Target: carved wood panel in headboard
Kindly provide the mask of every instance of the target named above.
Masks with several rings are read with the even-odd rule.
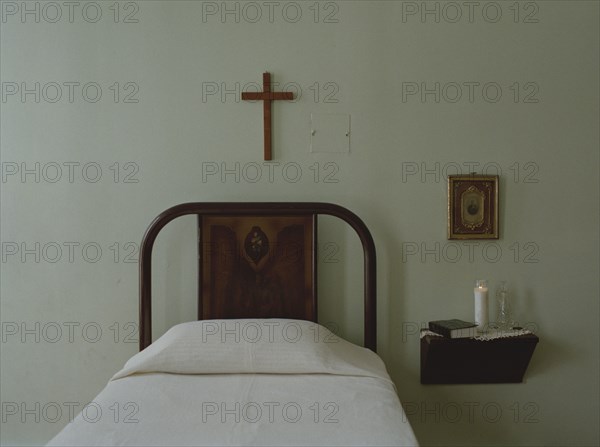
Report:
[[[199,256],[198,318],[294,318],[317,321],[316,283],[316,220],[318,215],[330,215],[340,218],[354,228],[362,244],[364,255],[364,346],[376,351],[376,256],[374,243],[370,231],[359,217],[347,209],[335,204],[312,202],[296,202],[212,203],[183,203],[168,209],[155,218],[144,234],[140,248],[140,351],[152,343],[151,293],[152,251],[158,233],[169,222],[184,215],[196,214],[199,220],[198,242]]]
[[[316,217],[312,215],[300,216],[229,216],[223,217],[211,216],[199,217],[200,288],[199,305],[199,319],[260,318],[287,318],[317,321],[315,240],[313,236]]]

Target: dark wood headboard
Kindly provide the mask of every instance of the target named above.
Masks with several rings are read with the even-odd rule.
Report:
[[[140,250],[140,351],[152,343],[151,290],[152,251],[157,235],[166,224],[178,217],[193,214],[198,215],[198,250],[199,268],[198,291],[198,319],[229,318],[293,318],[317,321],[316,275],[316,255],[317,215],[329,215],[337,217],[348,223],[358,233],[364,252],[364,346],[376,352],[376,254],[372,235],[364,223],[356,214],[341,206],[328,203],[298,202],[276,202],[234,203],[201,202],[181,204],[165,210],[151,224],[144,235]],[[272,290],[253,286],[253,282],[267,283],[277,279],[277,295],[274,300]],[[283,268],[272,262],[267,262],[268,256],[280,258],[279,265],[286,264]],[[284,255],[277,255],[277,249],[269,248],[268,243],[284,250]],[[245,292],[253,289],[254,293]]]

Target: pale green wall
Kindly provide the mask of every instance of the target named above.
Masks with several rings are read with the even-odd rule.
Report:
[[[63,17],[53,24],[56,7],[28,1],[27,8],[40,7],[40,23],[31,15],[9,14],[22,2],[2,2],[1,73],[5,93],[13,86],[40,84],[40,103],[32,96],[8,95],[1,104],[2,159],[4,172],[25,162],[29,168],[40,162],[41,178],[8,176],[1,185],[3,259],[1,284],[3,333],[0,400],[51,410],[48,403],[89,402],[136,349],[136,343],[123,343],[127,322],[137,322],[137,264],[122,262],[130,241],[137,243],[152,218],[165,208],[185,201],[280,200],[334,201],[357,212],[372,229],[379,255],[379,347],[422,445],[598,445],[599,389],[598,101],[599,13],[597,1],[521,1],[517,23],[514,2],[477,2],[470,21],[468,4],[427,2],[324,2],[316,24],[313,2],[279,2],[270,24],[267,4],[258,2],[265,16],[255,24],[249,8],[239,19],[202,15],[203,2],[138,1],[121,4],[119,22],[115,24],[113,2],[99,2],[103,16],[96,24],[83,18],[94,19],[94,6],[82,1],[69,24],[69,8],[62,3]],[[522,385],[420,386],[417,329],[431,319],[472,317],[472,283],[481,277],[511,282],[518,321],[536,329],[541,340]],[[469,245],[446,241],[446,189],[443,177],[423,173],[425,167],[443,174],[471,162],[501,167],[501,240],[475,246],[469,261]],[[344,337],[360,341],[360,257],[356,237],[332,219],[323,219],[321,227],[321,261],[320,275],[322,320],[337,322]],[[193,218],[171,224],[157,243],[156,335],[174,323],[194,318]],[[263,70],[272,71],[276,83],[301,86],[302,95],[295,103],[274,105],[275,180],[270,184],[262,156],[261,105],[238,102],[233,94],[202,99],[203,86],[260,83]],[[351,153],[344,154],[309,153],[311,112],[351,114]],[[8,444],[44,443],[67,422],[65,415],[55,423],[29,415],[22,424],[18,414],[2,424],[1,442]],[[265,171],[257,183],[215,176],[202,180],[202,163],[224,163],[230,167],[256,161]],[[67,82],[98,82],[104,94],[96,104],[85,101],[78,86],[70,103]],[[409,83],[446,86],[446,97],[402,97]],[[467,96],[469,82],[501,86],[502,96],[496,104],[484,99],[478,86],[471,103]],[[92,162],[100,164],[104,174],[96,184],[82,180],[81,165]],[[137,165],[136,183],[115,182],[110,167],[118,161],[122,175]],[[103,251],[98,263],[87,262],[80,250],[85,243],[99,244]],[[40,340],[8,334],[15,324],[35,329],[38,321]],[[296,184],[282,177],[282,167],[292,161],[303,169]],[[33,254],[8,253],[24,241],[32,250],[39,241],[40,263]],[[402,14],[415,8],[441,8],[441,17]],[[100,342],[87,342],[80,331],[86,322],[92,339],[94,326],[103,330]],[[46,180],[55,175],[52,163],[63,164],[63,177],[54,184]],[[464,97],[454,104],[451,81],[462,85]],[[63,84],[63,98],[52,104],[53,83]],[[122,101],[136,85],[138,104]],[[66,162],[80,163],[69,183]],[[56,255],[54,242],[64,248],[61,260],[47,262]],[[67,323],[80,323],[70,344]],[[80,243],[69,263],[67,242]],[[64,329],[56,343],[50,343],[56,324]],[[463,9],[463,18],[452,24],[456,4]],[[117,81],[121,95],[117,103],[110,88]],[[417,166],[420,173],[403,177],[403,171]],[[322,181],[336,167],[335,183]],[[129,12],[138,23],[121,22]],[[297,23],[290,23],[298,9],[303,13]],[[115,344],[115,321],[121,330]],[[115,263],[115,242],[121,250]],[[204,2],[205,8],[224,4]],[[503,15],[491,24],[498,9]]]

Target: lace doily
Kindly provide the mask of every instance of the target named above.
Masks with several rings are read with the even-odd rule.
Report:
[[[532,332],[528,330],[523,329],[503,330],[498,329],[498,330],[493,329],[488,331],[474,337],[477,340],[486,341],[493,340],[501,338],[506,338],[519,336],[528,334],[532,334]]]
[[[523,329],[516,330],[490,330],[474,337],[474,339],[482,341],[488,341],[497,339],[502,338],[506,338],[519,336],[528,334],[532,334],[533,332]],[[429,330],[422,330],[420,334],[420,338],[427,336],[432,336],[443,337],[443,335],[434,332]]]

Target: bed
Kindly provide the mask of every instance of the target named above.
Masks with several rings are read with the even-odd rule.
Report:
[[[371,234],[361,219],[346,208],[328,203],[187,203],[170,208],[156,218],[145,233],[140,249],[140,352],[132,357],[91,403],[47,445],[203,445],[379,445],[414,446],[417,442],[383,362],[376,354],[376,267],[375,248]],[[350,343],[318,324],[316,253],[318,215],[333,215],[346,222],[357,232],[364,250],[364,348]],[[152,250],[159,231],[172,220],[190,214],[198,215],[198,320],[176,325],[152,343],[151,289]]]

